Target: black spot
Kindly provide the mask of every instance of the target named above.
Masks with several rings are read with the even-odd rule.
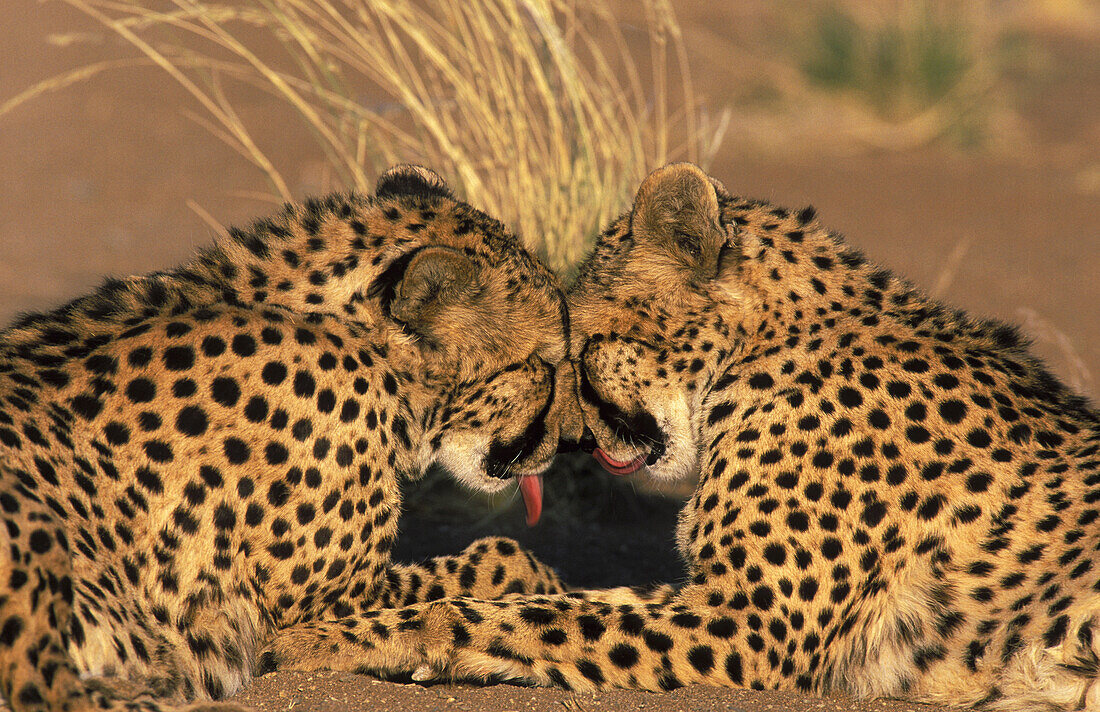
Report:
[[[235,405],[239,399],[241,392],[237,383],[234,379],[226,377],[219,377],[214,379],[211,385],[211,394],[214,400],[225,407],[231,407]]]
[[[692,648],[688,653],[687,657],[690,664],[698,671],[702,674],[708,673],[714,666],[713,650],[709,646],[703,645],[699,645]]]
[[[168,348],[164,352],[163,359],[165,367],[169,370],[176,371],[180,371],[190,369],[194,363],[194,352],[192,348],[188,346],[177,346]]]
[[[977,448],[988,448],[992,441],[990,435],[985,429],[977,428],[968,433],[967,440],[969,444]]]
[[[17,616],[10,616],[0,628],[0,646],[11,648],[22,632],[24,627],[23,621]]]
[[[772,607],[774,600],[774,593],[770,587],[761,585],[757,587],[752,594],[752,601],[754,606],[763,611],[767,611]]]
[[[593,662],[585,660],[581,660],[576,663],[577,670],[585,677],[597,685],[601,685],[604,681],[604,677],[599,667]]]
[[[163,492],[163,484],[158,474],[147,467],[140,467],[135,471],[135,476],[140,484],[146,489],[154,494],[159,494]]]
[[[223,353],[226,348],[226,344],[224,340],[216,336],[207,336],[202,340],[201,347],[204,354],[209,357],[214,357]]]
[[[207,430],[208,424],[208,420],[204,411],[199,406],[187,406],[178,413],[176,421],[176,429],[182,434],[192,437],[196,437],[202,435]]]
[[[155,440],[145,442],[143,448],[146,456],[155,462],[162,463],[173,461],[173,453],[169,445],[163,441]]]
[[[727,639],[732,637],[737,631],[737,623],[731,619],[723,617],[714,620],[707,624],[706,628],[708,633],[714,637],[722,639]]]
[[[646,630],[643,634],[643,640],[645,644],[649,649],[659,653],[665,653],[672,649],[673,645],[673,641],[671,637],[663,633]]]
[[[355,420],[358,416],[360,411],[360,407],[358,402],[352,399],[348,399],[342,404],[340,415],[340,420],[345,423],[349,423]]]
[[[557,616],[551,609],[535,606],[524,606],[520,608],[519,615],[521,619],[533,625],[545,626],[553,623]]]
[[[194,380],[187,378],[180,378],[173,383],[172,390],[173,396],[177,398],[187,398],[194,395],[197,390],[197,385]]]
[[[965,418],[967,411],[965,404],[958,400],[952,399],[947,400],[940,404],[939,411],[944,420],[951,424],[956,424],[960,422]]]
[[[670,618],[670,622],[679,628],[690,629],[698,628],[701,623],[700,617],[693,613],[681,612],[675,614]]]
[[[280,443],[276,442],[269,442],[265,448],[265,460],[270,465],[279,465],[285,463],[290,455],[287,448]]]
[[[870,528],[874,528],[881,522],[887,511],[886,505],[880,501],[874,501],[866,506],[861,517],[864,524]]]
[[[335,393],[330,389],[327,388],[320,391],[317,395],[317,410],[323,413],[329,413],[334,410],[336,401]]]
[[[292,427],[291,433],[295,440],[301,441],[305,441],[312,435],[313,429],[312,422],[306,419],[300,419]]]
[[[275,386],[283,382],[287,376],[287,369],[285,365],[276,361],[266,363],[261,372],[261,377],[265,384]]]
[[[764,555],[768,562],[774,565],[779,566],[785,562],[786,558],[786,550],[782,544],[772,543],[765,547]]]
[[[240,439],[235,437],[225,438],[223,446],[225,456],[230,463],[237,465],[242,464],[248,460],[250,456],[250,450],[246,443]]]
[[[971,474],[967,480],[967,487],[970,492],[978,493],[986,491],[993,481],[992,477],[989,473],[980,472]]]
[[[255,352],[257,347],[255,339],[251,336],[247,334],[237,334],[232,341],[232,349],[235,354],[242,357],[252,356]]]
[[[453,198],[453,194],[440,179],[425,176],[411,167],[401,166],[389,170],[381,176],[376,186],[375,193],[378,198],[393,196],[413,196]],[[386,214],[389,219],[393,220],[400,216],[396,208],[388,208]]]
[[[134,403],[143,403],[152,401],[156,394],[156,390],[155,386],[151,380],[143,378],[137,378],[130,382],[126,389],[126,395],[129,400]]]
[[[929,520],[935,517],[941,510],[946,501],[943,495],[937,494],[927,498],[920,507],[917,512],[918,516],[925,520]]]
[[[152,360],[153,354],[151,349],[147,347],[140,347],[131,351],[128,355],[127,360],[129,364],[137,368],[144,367]]]
[[[236,525],[236,514],[226,503],[220,503],[214,511],[213,520],[214,526],[219,530],[230,530]]]
[[[726,673],[729,679],[736,685],[743,685],[743,671],[742,660],[740,654],[736,652],[732,652],[727,656],[725,666]]]
[[[300,397],[312,397],[316,388],[316,384],[312,376],[307,371],[300,371],[296,373],[294,380],[294,394]]]
[[[712,425],[732,414],[736,409],[736,404],[732,403],[724,403],[716,406],[712,409],[708,417],[708,425]]]
[[[1054,647],[1060,644],[1064,641],[1066,634],[1069,620],[1067,615],[1060,615],[1043,635],[1045,647]]]
[[[855,389],[848,387],[843,387],[838,392],[838,398],[841,404],[849,408],[854,408],[862,405],[863,399],[860,393]]]
[[[929,370],[929,365],[925,360],[917,358],[904,361],[901,365],[903,369],[909,372],[916,373],[923,373]]]
[[[630,668],[637,664],[639,657],[638,650],[631,645],[626,643],[621,643],[616,645],[609,651],[608,656],[609,660],[617,667],[624,669]]]
[[[751,388],[762,390],[770,388],[774,385],[774,380],[769,373],[757,373],[749,378],[748,383]]]
[[[266,419],[268,412],[268,405],[266,400],[258,395],[250,399],[246,405],[244,411],[244,415],[250,422],[257,423],[261,423]]]
[[[43,554],[49,551],[52,547],[52,540],[47,531],[40,529],[36,529],[30,533],[28,543],[32,551],[37,554]]]
[[[290,558],[294,552],[294,544],[289,541],[284,540],[273,543],[267,547],[268,552],[275,558],[279,560],[285,560]]]
[[[593,642],[598,641],[602,636],[606,629],[605,625],[596,616],[590,615],[579,616],[577,620],[582,635],[586,641]]]

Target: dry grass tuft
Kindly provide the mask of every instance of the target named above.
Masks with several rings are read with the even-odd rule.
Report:
[[[700,126],[680,31],[668,0],[645,0],[649,49],[648,65],[637,63],[614,16],[603,0],[256,0],[227,4],[197,0],[61,0],[90,16],[138,51],[140,60],[160,68],[182,86],[202,108],[200,122],[266,175],[275,199],[292,200],[289,186],[238,111],[233,89],[240,84],[261,88],[293,108],[315,139],[337,184],[369,192],[375,175],[394,162],[413,161],[432,166],[472,203],[503,220],[559,270],[577,263],[597,229],[628,205],[630,192],[651,168],[680,157],[705,163],[721,139],[722,126]],[[0,105],[0,115],[33,98],[127,63],[123,61],[88,66],[49,80]]]

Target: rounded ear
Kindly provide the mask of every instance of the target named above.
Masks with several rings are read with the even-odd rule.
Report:
[[[643,182],[638,191],[631,215],[631,231],[637,244],[652,246],[663,254],[670,255],[685,263],[704,279],[713,279],[730,266],[730,250],[735,249],[722,225],[717,190],[721,185],[692,163],[674,163],[653,171]]]
[[[376,186],[375,194],[379,197],[400,196],[437,196],[449,198],[453,198],[453,194],[442,178],[432,170],[419,166],[408,164],[399,164],[392,167],[381,175]]]
[[[469,303],[480,289],[480,270],[477,264],[460,251],[445,247],[428,247],[418,251],[409,262],[393,293],[393,300],[388,304],[390,316],[418,335],[434,343],[433,325],[441,310],[452,305]]]

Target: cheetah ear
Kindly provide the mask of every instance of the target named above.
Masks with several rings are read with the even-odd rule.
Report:
[[[638,191],[631,216],[631,232],[637,245],[649,245],[662,254],[685,264],[702,280],[712,280],[720,277],[739,261],[739,252],[722,225],[717,190],[725,192],[721,184],[713,180],[692,163],[674,163],[655,170],[644,180]]]
[[[436,342],[437,328],[447,307],[471,302],[480,289],[480,270],[475,262],[458,250],[445,247],[428,247],[416,251],[408,261],[403,274],[395,285],[388,306],[389,316],[431,344]]]
[[[375,191],[376,197],[407,196],[439,196],[453,199],[453,194],[442,178],[432,170],[419,166],[408,164],[399,164],[392,167],[380,176]]]

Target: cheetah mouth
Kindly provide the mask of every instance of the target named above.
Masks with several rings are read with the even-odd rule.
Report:
[[[609,473],[622,476],[631,474],[642,468],[641,467],[646,464],[646,455],[640,455],[628,461],[620,461],[613,458],[609,455],[601,448],[597,447],[593,452],[593,456],[602,467]]]
[[[622,443],[640,445],[648,451],[626,462],[616,460],[600,447],[596,447],[592,454],[605,470],[615,475],[626,475],[637,471],[644,465],[651,466],[657,463],[665,454],[668,448],[669,438],[652,414],[642,408],[630,413],[602,397],[595,389],[590,380],[586,369],[579,368],[579,393],[582,399],[596,407],[600,419]]]
[[[665,453],[666,448],[663,441],[650,443],[648,452],[643,453],[628,461],[618,461],[598,446],[591,454],[603,468],[611,474],[620,475],[630,475],[645,466],[653,466],[662,458]]]

